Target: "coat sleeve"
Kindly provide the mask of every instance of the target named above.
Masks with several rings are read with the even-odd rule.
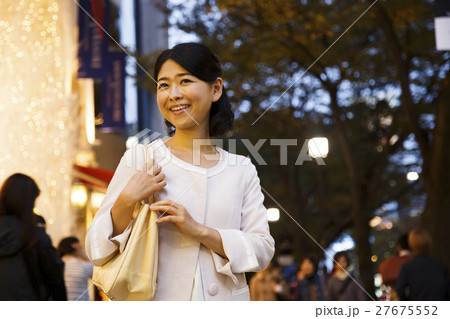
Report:
[[[111,215],[111,210],[120,193],[125,187],[131,178],[136,172],[138,168],[143,168],[144,156],[142,152],[138,152],[134,149],[126,151],[119,164],[109,185],[104,199],[87,233],[85,243],[86,254],[95,266],[102,266],[117,254],[118,251],[122,252],[125,246],[131,231],[132,220],[122,234],[112,237],[113,227]],[[136,156],[136,154],[141,154],[141,156]]]
[[[264,197],[261,191],[260,183],[255,166],[250,163],[246,167],[247,172],[246,185],[241,212],[241,222],[240,229],[217,229],[221,236],[224,250],[227,258],[225,259],[219,255],[211,251],[217,272],[227,275],[237,284],[237,280],[234,274],[252,271],[264,270],[274,255],[274,240],[270,234],[267,216],[267,211],[263,204]]]

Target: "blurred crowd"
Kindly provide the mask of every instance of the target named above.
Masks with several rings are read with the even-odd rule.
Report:
[[[333,269],[329,274],[325,267],[319,269],[319,261],[317,256],[313,254],[309,254],[302,259],[298,266],[294,267],[294,271],[292,271],[293,267],[281,267],[276,261],[272,261],[265,270],[257,273],[249,281],[251,300],[256,301],[284,301],[288,300],[297,301],[337,301],[356,300],[363,301],[367,299],[359,277],[356,273],[350,270],[350,260],[347,252],[338,252],[334,257],[334,264]]]
[[[356,271],[352,269],[349,255],[345,252],[337,252],[333,258],[333,269],[329,273],[326,267],[319,268],[318,256],[312,254],[306,255],[291,273],[292,266],[281,267],[276,261],[272,261],[266,269],[253,275],[250,280],[250,290],[251,300],[258,301],[362,301],[371,299]],[[409,234],[400,237],[397,244],[398,253],[380,264],[378,271],[382,278],[385,292],[379,300],[406,301],[435,301],[450,300],[450,283],[447,269],[444,263],[430,255],[432,243],[430,234],[422,229],[414,229]]]
[[[45,301],[49,300],[58,301],[94,300],[96,296],[90,297],[88,286],[88,280],[92,277],[93,266],[85,255],[78,239],[74,237],[68,237],[61,240],[57,248],[54,247],[50,238],[46,231],[46,223],[43,217],[34,213],[35,202],[41,191],[33,179],[26,175],[20,174],[13,174],[5,181],[0,191],[0,301]]]

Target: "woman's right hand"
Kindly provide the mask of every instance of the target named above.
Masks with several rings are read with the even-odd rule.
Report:
[[[131,178],[116,200],[111,210],[111,214],[113,225],[113,237],[123,232],[130,222],[136,203],[147,199],[166,186],[165,176],[161,171],[162,168],[157,165],[152,161],[145,165],[141,171],[137,171]]]
[[[122,191],[119,196],[123,200],[127,201],[133,205],[138,202],[145,200],[152,196],[166,186],[165,175],[161,172],[162,168],[153,161],[145,165],[143,169],[139,171],[139,170],[133,175],[128,183]]]

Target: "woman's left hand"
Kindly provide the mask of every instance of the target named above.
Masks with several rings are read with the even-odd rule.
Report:
[[[161,212],[162,216],[157,221],[157,223],[171,222],[175,224],[178,229],[185,234],[194,238],[198,238],[202,229],[202,225],[196,222],[188,212],[185,207],[181,205],[170,200],[163,200],[153,203],[150,207],[152,210]]]
[[[157,223],[172,222],[183,233],[191,237],[195,240],[197,240],[208,248],[225,258],[227,258],[223,247],[222,239],[219,232],[215,229],[206,226],[196,222],[183,206],[170,200],[163,200],[154,203],[149,207],[155,211],[159,211],[163,214],[157,221]]]

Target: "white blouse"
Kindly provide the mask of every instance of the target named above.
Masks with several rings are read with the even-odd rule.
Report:
[[[108,188],[105,198],[86,236],[86,252],[94,264],[99,266],[105,263],[115,255],[118,249],[123,250],[131,229],[131,223],[123,233],[112,238],[112,223],[110,211],[119,194],[136,171],[144,166],[145,161],[152,157],[162,168],[167,184],[156,196],[155,200],[169,199],[184,206],[195,221],[215,229],[220,233],[224,250],[227,258],[222,257],[181,232],[173,223],[159,224],[159,252],[157,285],[154,300],[249,300],[248,287],[245,278],[245,272],[263,270],[274,255],[274,241],[269,232],[266,209],[263,204],[264,199],[255,167],[248,158],[229,153],[219,147],[220,159],[218,164],[210,168],[203,168],[183,161],[172,154],[160,138],[146,148],[134,147],[125,153]]]

